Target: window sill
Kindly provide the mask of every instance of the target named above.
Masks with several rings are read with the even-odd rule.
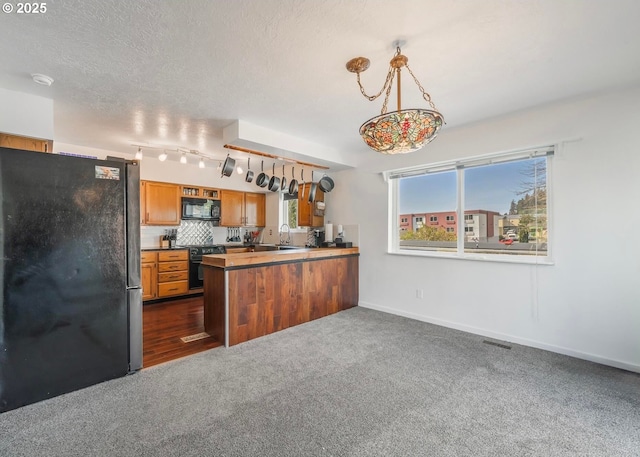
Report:
[[[461,255],[457,253],[449,252],[422,251],[406,250],[386,252],[391,255],[410,256],[417,257],[439,258],[460,260],[505,263],[535,265],[555,265],[554,261],[546,257],[540,257],[519,255],[501,255],[495,254],[491,255],[473,254],[466,254]]]

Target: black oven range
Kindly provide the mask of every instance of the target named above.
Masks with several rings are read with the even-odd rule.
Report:
[[[203,255],[214,254],[226,254],[226,249],[224,245],[195,245],[191,246],[186,246],[189,250],[189,290],[200,289],[203,287],[203,268],[201,264]]]

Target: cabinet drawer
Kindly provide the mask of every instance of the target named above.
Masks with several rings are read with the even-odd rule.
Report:
[[[161,273],[165,272],[182,271],[188,271],[188,261],[176,261],[174,262],[160,262],[158,265],[158,272]]]
[[[141,263],[145,263],[156,262],[157,258],[157,253],[152,251],[142,251],[141,254]]]
[[[171,250],[169,251],[164,251],[158,252],[158,261],[162,262],[167,261],[188,260],[188,250]]]
[[[173,281],[175,282],[159,283],[158,286],[158,298],[169,296],[178,295],[183,295],[188,293],[188,281]]]
[[[178,271],[174,272],[160,273],[158,275],[158,282],[162,283],[175,281],[179,281],[188,280],[188,271]]]

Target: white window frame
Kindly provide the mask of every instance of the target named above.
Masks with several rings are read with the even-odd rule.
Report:
[[[282,227],[283,223],[288,225],[288,211],[285,211],[285,197],[284,192],[279,192],[279,227]],[[302,233],[307,232],[308,227],[295,226],[297,227],[290,227],[289,229],[290,233]]]
[[[558,149],[558,145],[546,145],[521,150],[507,151],[451,161],[442,162],[386,171],[382,173],[384,178],[388,185],[388,254],[424,257],[434,257],[512,263],[553,265],[552,249],[554,241],[553,212],[553,156]],[[546,256],[526,255],[493,254],[465,252],[464,244],[465,240],[465,223],[458,224],[457,248],[455,252],[400,249],[399,238],[400,231],[397,222],[399,218],[398,204],[399,188],[399,178],[455,170],[457,171],[457,203],[456,212],[458,221],[465,221],[464,206],[464,168],[546,156],[547,227],[548,235]]]

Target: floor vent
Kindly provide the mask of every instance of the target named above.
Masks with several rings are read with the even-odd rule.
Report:
[[[504,344],[487,340],[483,340],[483,343],[499,347],[505,349],[511,349],[511,346]]]
[[[209,333],[204,332],[196,334],[185,337],[180,338],[183,343],[187,343],[191,342],[210,337]]]

